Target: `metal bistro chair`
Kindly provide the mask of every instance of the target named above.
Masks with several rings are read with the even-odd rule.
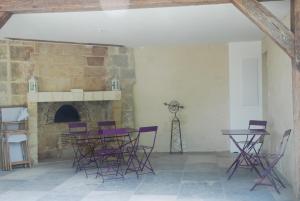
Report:
[[[251,189],[252,192],[258,185],[265,185],[274,187],[277,193],[281,194],[277,185],[278,184],[284,188],[286,188],[284,184],[276,173],[274,169],[275,167],[283,156],[284,156],[288,142],[291,133],[291,129],[290,129],[284,132],[281,142],[278,149],[275,154],[267,154],[261,155],[259,156],[261,160],[265,162],[261,176],[256,179],[254,185]]]
[[[256,120],[250,120],[249,123],[248,129],[251,130],[266,130],[267,122],[268,121]],[[253,152],[254,150],[257,154],[261,152],[260,151],[262,147],[264,142],[264,137],[265,137],[263,134],[262,136],[258,136],[259,139],[257,139],[258,141],[257,145],[259,146],[257,147],[253,146]],[[256,140],[255,138],[254,141]]]
[[[134,143],[132,148],[129,151],[130,155],[129,156],[128,162],[128,166],[125,172],[126,175],[129,172],[135,172],[138,178],[140,176],[139,175],[151,173],[155,174],[154,170],[150,162],[150,156],[154,148],[158,127],[159,126],[150,126],[148,127],[140,127],[138,133],[138,135]],[[142,138],[147,138],[145,139]],[[147,144],[145,143],[148,142]],[[147,171],[144,170],[149,170]]]
[[[86,170],[87,166],[91,161],[90,162],[91,152],[91,148],[89,142],[90,141],[86,138],[88,135],[87,125],[86,122],[71,122],[68,124],[69,130],[69,134],[71,138],[71,142],[74,154],[73,163],[73,167],[76,166],[76,172],[82,170],[82,168],[85,172],[87,177],[87,175],[88,175]]]
[[[240,141],[237,143],[242,144],[243,144],[243,149],[247,150],[247,152],[252,158],[250,159],[255,160],[253,164],[257,164],[255,165],[261,164],[261,160],[260,162],[259,158],[253,157],[259,154],[263,145],[265,135],[256,136],[252,135],[248,135],[244,141]],[[266,130],[267,122],[268,121],[260,120],[250,120],[248,125],[248,129],[251,130]],[[240,166],[243,167],[250,168],[252,169],[253,167],[244,160],[241,160],[240,162]]]
[[[124,179],[124,174],[121,166],[124,159],[123,153],[124,155],[125,142],[122,137],[129,135],[129,133],[128,129],[124,128],[117,128],[115,129],[106,129],[100,130],[99,129],[98,134],[102,136],[100,137],[107,140],[103,141],[102,140],[103,146],[99,149],[94,150],[94,155],[98,162],[98,169],[97,176],[101,176],[102,177],[102,181],[106,180],[115,179]]]
[[[105,129],[116,129],[116,122],[112,120],[108,120],[110,121],[101,121],[97,122],[98,130],[99,131],[101,131]],[[103,144],[101,145],[105,145],[104,141],[105,142],[106,140],[106,142],[110,140],[110,138],[106,138],[105,136],[101,136],[100,140]]]

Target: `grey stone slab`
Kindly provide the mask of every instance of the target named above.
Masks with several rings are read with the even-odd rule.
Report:
[[[0,195],[0,200],[7,201],[14,201],[18,200],[27,201],[36,201],[42,197],[47,193],[43,191],[9,191]]]
[[[131,197],[130,201],[176,201],[177,197],[178,196],[170,195],[153,195],[149,194],[151,195],[135,195]]]
[[[13,180],[1,179],[0,182],[0,194],[16,188],[17,186],[21,185],[27,181],[21,180]]]
[[[219,174],[220,170],[217,165],[216,163],[205,163],[197,162],[199,163],[195,163],[189,164],[187,163],[184,168],[184,171],[188,171],[189,172],[193,171],[202,172],[216,172],[214,173],[218,172]]]
[[[224,192],[221,183],[217,182],[200,182],[202,183],[196,182],[183,182],[179,193],[179,198],[188,198],[203,199],[203,200],[211,198],[220,199],[224,199]]]
[[[105,201],[127,201],[131,198],[132,194],[133,193],[127,192],[122,192],[114,191],[110,192],[106,191],[107,192],[92,191],[81,200],[82,201],[94,201],[98,200]]]
[[[275,201],[275,200],[271,193],[267,191],[250,191],[249,189],[247,190],[241,190],[238,192],[227,192],[226,191],[225,196],[228,200],[237,201],[251,201],[255,200],[268,201]]]
[[[102,182],[101,178],[96,178],[93,174],[86,178],[83,171],[76,173],[71,166],[72,160],[66,161],[41,163],[34,168],[16,169],[10,172],[0,172],[0,199],[5,201],[16,200],[16,195],[20,195],[26,201],[56,201],[65,200],[80,201],[99,200],[103,201],[107,200],[134,201],[134,200],[143,201],[153,200],[174,201],[246,201],[254,200],[271,201],[295,201],[291,187],[289,186],[285,189],[281,189],[281,195],[277,194],[271,187],[258,186],[252,193],[249,189],[253,186],[256,173],[247,169],[239,169],[236,175],[230,180],[227,180],[226,167],[219,167],[218,161],[221,155],[222,161],[226,160],[226,154],[220,155],[209,153],[185,153],[181,155],[177,154],[171,155],[167,153],[153,153],[151,159],[156,175],[150,174],[140,176],[138,180],[135,173],[126,174],[124,180],[114,180]],[[229,154],[228,161],[233,158]],[[217,163],[214,162],[217,157]]]
[[[185,181],[195,181],[199,182],[204,181],[220,181],[220,177],[219,172],[199,172],[193,171],[195,172],[184,172],[184,174],[182,180]]]
[[[135,193],[136,194],[142,194],[147,195],[145,194],[163,195],[177,195],[180,188],[180,183],[166,183],[168,182],[162,183],[155,183],[149,182],[151,183],[143,183],[140,185]]]
[[[96,191],[120,191],[120,192],[124,191],[128,191],[132,192],[136,191],[137,187],[140,185],[141,181],[142,180],[138,180],[135,178],[131,178],[133,179],[119,180],[110,180],[106,181],[103,183],[102,184],[100,178],[99,181],[100,184],[97,186]]]
[[[49,193],[41,198],[37,200],[40,201],[80,201],[87,195],[82,194],[78,194],[74,192],[72,194],[68,193],[67,194],[63,193]]]

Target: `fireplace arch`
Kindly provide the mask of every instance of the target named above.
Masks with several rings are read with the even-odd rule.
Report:
[[[54,120],[55,123],[70,122],[75,122],[80,121],[80,117],[79,113],[76,108],[71,105],[65,104],[67,105],[63,105],[56,111],[55,115]]]

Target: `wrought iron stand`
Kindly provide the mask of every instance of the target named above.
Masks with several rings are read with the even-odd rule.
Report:
[[[180,120],[177,115],[177,113],[179,110],[185,108],[179,104],[180,103],[176,101],[172,101],[169,103],[164,103],[168,108],[170,112],[170,113],[174,113],[174,116],[171,123],[171,128],[170,147],[170,153],[183,153],[182,139],[181,128]]]

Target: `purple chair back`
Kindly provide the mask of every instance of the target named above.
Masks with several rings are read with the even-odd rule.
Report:
[[[87,126],[86,122],[71,122],[69,124],[68,123],[69,133],[74,134],[87,134]]]
[[[150,126],[148,127],[141,127],[139,128],[139,132],[147,133],[148,132],[157,132],[158,128],[158,126]]]
[[[146,127],[140,127],[139,130],[137,140],[137,146],[140,146],[141,141],[143,141],[144,144],[146,142],[142,140],[144,135],[152,135],[152,139],[151,140],[147,146],[152,148],[151,149],[153,150],[156,140],[157,130],[158,130],[158,126],[150,126]],[[147,138],[147,142],[149,139],[150,138]]]
[[[262,130],[266,130],[267,122],[268,121],[260,120],[250,120],[249,122],[248,129]]]
[[[283,156],[286,150],[289,139],[291,133],[291,129],[289,129],[285,131],[282,138],[281,142],[279,146],[279,150],[278,148],[277,153],[281,158]]]

